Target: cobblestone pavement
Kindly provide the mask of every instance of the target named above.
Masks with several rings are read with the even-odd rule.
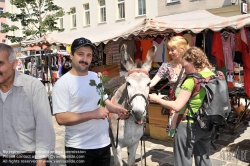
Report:
[[[220,135],[218,139],[214,144],[216,148],[215,150],[211,145],[211,151],[210,155],[213,165],[214,166],[250,166],[250,126],[243,125],[238,128],[236,132],[233,134],[226,128],[224,132]],[[153,139],[148,136],[145,136],[145,145],[146,151],[144,156],[146,156],[146,166],[173,166],[173,143],[161,141]],[[56,136],[56,154],[52,159],[52,166],[65,166],[64,141],[64,133],[65,135],[64,127],[58,125],[54,117],[53,118],[54,125]],[[137,151],[136,160],[136,164],[139,166],[141,165],[141,148],[140,143]],[[124,148],[122,152],[123,160],[124,165],[126,165],[127,157],[126,148]],[[145,164],[145,160],[143,157],[143,165]],[[110,163],[113,165],[113,162]]]

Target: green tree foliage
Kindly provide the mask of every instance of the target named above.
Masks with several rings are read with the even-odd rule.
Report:
[[[52,0],[10,0],[10,3],[15,6],[20,10],[18,13],[13,13],[5,12],[1,14],[0,13],[0,18],[8,18],[10,22],[20,22],[22,27],[18,27],[14,25],[10,25],[3,23],[1,24],[2,28],[0,32],[3,33],[20,30],[23,32],[23,36],[19,37],[6,35],[6,39],[7,38],[13,43],[15,42],[20,43],[25,40],[30,40],[39,38],[43,36],[49,32],[56,31],[60,32],[65,30],[58,27],[57,26],[57,20],[65,14],[64,10],[60,7],[54,4]]]

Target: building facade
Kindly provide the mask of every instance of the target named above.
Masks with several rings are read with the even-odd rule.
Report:
[[[80,31],[92,27],[97,27],[104,24],[109,24],[124,21],[132,21],[136,19],[149,18],[153,18],[158,15],[157,6],[157,2],[150,0],[76,0],[66,1],[58,0],[54,0],[55,4],[63,8],[66,14],[58,20],[58,27],[64,28],[64,32],[76,31]],[[12,13],[16,13],[20,11],[15,7],[16,6],[11,5],[9,1],[6,1],[6,10]],[[22,31],[15,31],[15,36],[21,36]],[[20,23],[13,23],[8,20],[8,24],[13,24],[17,26],[21,26]],[[10,41],[7,43],[13,46],[16,46],[16,43],[11,43]],[[61,33],[59,32],[51,32],[54,33]]]
[[[226,17],[235,15],[239,15],[241,14],[240,9],[240,7],[242,0],[216,0],[216,2],[211,0],[158,0],[158,16],[172,15],[175,14],[182,13],[199,10],[206,10],[212,13],[213,14]]]
[[[0,0],[0,13],[1,13],[5,12],[5,0]],[[7,41],[6,37],[5,39],[6,34],[4,33],[0,33],[0,42],[2,43],[6,43]],[[1,25],[2,23],[6,23],[6,18],[0,18],[0,29],[2,30],[3,27]]]
[[[70,14],[66,14],[66,15],[59,19],[58,23],[59,27],[65,28],[65,32],[75,30],[79,30],[84,29],[90,27],[95,27],[103,24],[107,24],[119,22],[124,21],[131,21],[136,19],[145,18],[152,18],[158,16],[157,7],[157,3],[151,0],[71,0],[69,5],[68,1],[55,0],[54,3],[60,6],[67,12],[70,11]]]

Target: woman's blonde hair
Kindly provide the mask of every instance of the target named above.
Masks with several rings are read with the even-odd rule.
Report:
[[[172,37],[168,43],[168,47],[174,47],[179,51],[181,49],[183,49],[183,53],[190,47],[187,39],[181,36],[176,36]]]
[[[183,56],[183,60],[188,61],[186,62],[192,63],[195,69],[197,70],[201,70],[207,67],[207,68],[211,69],[212,67],[212,65],[210,64],[208,59],[206,55],[200,48],[196,47],[192,47],[190,48],[185,52]]]

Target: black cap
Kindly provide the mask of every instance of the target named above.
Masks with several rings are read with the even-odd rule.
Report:
[[[93,49],[92,50],[96,49],[95,45],[89,40],[85,38],[81,37],[82,38],[78,38],[74,40],[71,46],[71,52],[73,52],[77,49],[83,46],[89,46]]]

